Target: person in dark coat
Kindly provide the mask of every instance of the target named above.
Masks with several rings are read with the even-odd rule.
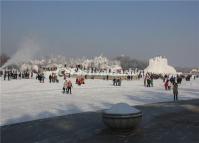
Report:
[[[49,77],[49,81],[51,84],[52,79],[52,75],[50,73]]]
[[[19,79],[21,79],[21,72],[19,72]]]
[[[4,75],[4,80],[6,80],[6,76],[7,72],[5,70]]]
[[[9,71],[8,73],[8,80],[10,80],[10,77],[11,73]]]
[[[178,84],[175,82],[174,81],[173,88],[174,101],[177,101],[178,99]]]
[[[116,79],[114,77],[113,81],[113,85],[116,86]]]
[[[121,86],[121,78],[119,78],[118,81],[118,86]]]

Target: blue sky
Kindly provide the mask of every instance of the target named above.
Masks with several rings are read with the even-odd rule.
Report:
[[[57,2],[53,1],[19,2],[9,2],[3,1],[1,4],[1,46],[2,52],[12,55],[16,52],[24,38],[29,37],[33,38],[41,47],[40,55],[55,55],[60,54],[69,57],[95,56],[102,53],[109,57],[114,57],[122,54],[127,55],[133,58],[142,59],[146,59],[158,55],[162,55],[167,57],[170,64],[178,66],[199,66],[199,59],[198,55],[199,51],[199,2],[195,1],[191,2],[142,2],[130,1],[122,2],[118,1],[102,2],[77,1],[73,2],[67,1],[61,1]]]

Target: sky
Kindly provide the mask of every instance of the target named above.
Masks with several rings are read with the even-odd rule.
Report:
[[[68,57],[92,57],[102,54],[111,58],[122,55],[130,56],[132,58],[143,60],[147,60],[152,57],[159,55],[166,56],[168,59],[169,64],[184,67],[190,67],[194,66],[199,67],[199,1],[191,1],[193,2],[178,1],[174,2],[170,1],[159,2],[161,1],[124,1],[126,2],[118,1],[73,1],[17,1],[1,1],[1,53],[5,53],[11,56],[17,52],[25,39],[32,39],[40,47],[40,51],[36,54],[41,56],[54,55],[62,55]],[[35,47],[29,46],[33,49]]]

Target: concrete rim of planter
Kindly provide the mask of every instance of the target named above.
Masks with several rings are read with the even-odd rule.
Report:
[[[103,120],[104,124],[113,129],[132,129],[138,126],[142,119],[142,112],[134,107],[132,107],[125,103],[119,103],[114,105],[109,109],[103,110],[102,115]]]
[[[124,114],[111,114],[104,112],[103,112],[102,116],[105,118],[131,118],[135,117],[133,118],[140,117],[142,116],[142,112],[140,111],[136,113]]]

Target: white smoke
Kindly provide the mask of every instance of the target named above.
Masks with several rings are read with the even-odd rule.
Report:
[[[11,59],[6,62],[3,66],[2,68],[6,67],[13,64],[18,64],[20,63],[29,61],[34,58],[39,51],[40,48],[36,41],[31,38],[26,38],[26,39],[22,41],[20,47],[17,51],[11,58]]]

